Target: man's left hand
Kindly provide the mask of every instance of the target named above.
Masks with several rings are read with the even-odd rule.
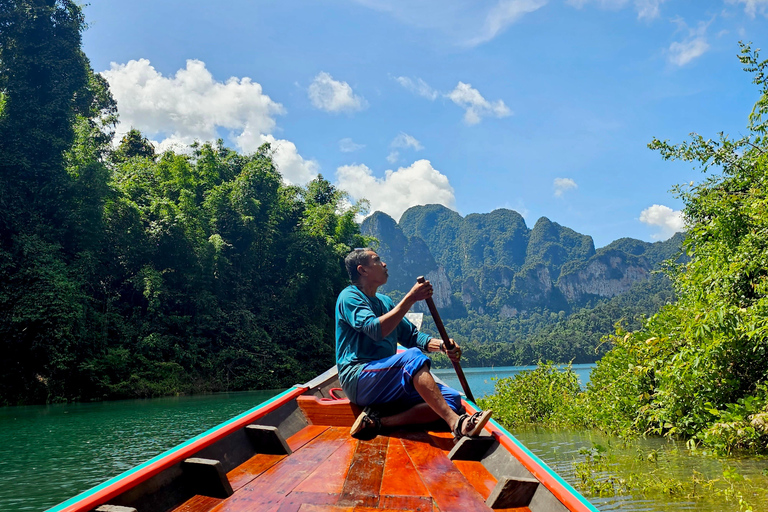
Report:
[[[445,346],[445,352],[448,357],[454,362],[459,362],[461,355],[462,351],[458,344],[452,339],[450,340],[454,345],[453,349],[448,350]]]

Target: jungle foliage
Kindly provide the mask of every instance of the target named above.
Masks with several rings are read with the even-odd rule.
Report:
[[[729,453],[735,450],[765,453],[768,449],[768,240],[768,60],[760,60],[758,52],[743,44],[739,57],[761,94],[749,118],[747,135],[734,140],[721,133],[714,141],[695,134],[690,141],[675,145],[656,139],[648,145],[665,158],[696,162],[708,176],[700,183],[676,187],[677,194],[683,199],[688,235],[683,245],[690,259],[684,263],[670,263],[666,270],[674,282],[677,301],[665,306],[638,330],[619,329],[609,338],[612,346],[595,368],[586,392],[571,393],[563,402],[580,403],[580,408],[563,410],[561,418],[571,418],[574,424],[593,426],[616,433],[654,434],[681,437]],[[514,407],[499,402],[494,407]]]
[[[117,111],[105,80],[94,73],[80,47],[84,20],[80,8],[71,0],[17,0],[0,3],[0,354],[0,404],[154,396],[180,392],[278,388],[309,378],[333,365],[333,304],[346,279],[340,258],[353,246],[367,245],[354,219],[361,205],[349,207],[345,195],[320,176],[303,188],[284,185],[267,143],[252,155],[243,155],[217,144],[194,144],[185,154],[157,153],[142,134],[132,129],[115,148],[112,143]]]

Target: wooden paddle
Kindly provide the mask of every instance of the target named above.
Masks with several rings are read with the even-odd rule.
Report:
[[[432,298],[430,297],[425,300],[434,321],[447,350],[453,349],[455,345],[450,339],[440,318],[439,314]],[[452,363],[460,383],[467,398],[474,403],[475,401],[463,371],[459,362],[451,361]],[[422,283],[426,281],[423,275],[417,278],[417,283]]]

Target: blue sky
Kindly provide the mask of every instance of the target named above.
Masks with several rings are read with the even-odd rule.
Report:
[[[464,215],[508,207],[521,213],[530,227],[542,216],[593,237],[598,248],[624,235],[649,241],[664,239],[680,227],[680,202],[668,191],[675,185],[704,177],[691,163],[666,162],[645,146],[653,137],[684,142],[692,131],[714,138],[720,130],[734,136],[744,133],[748,115],[759,94],[737,59],[738,41],[751,41],[758,48],[768,40],[768,0],[284,0],[199,2],[173,0],[120,2],[96,0],[84,9],[89,28],[83,35],[84,49],[94,69],[108,78],[121,115],[120,132],[135,126],[163,149],[222,136],[230,147],[250,153],[266,140],[276,147],[275,159],[288,182],[302,184],[319,172],[356,198],[366,197],[374,210],[383,210],[397,219],[408,206],[440,202]]]

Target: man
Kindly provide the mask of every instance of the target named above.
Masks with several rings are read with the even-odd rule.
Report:
[[[388,279],[387,266],[375,251],[368,248],[353,250],[344,260],[352,284],[340,293],[336,306],[336,355],[341,385],[350,400],[365,409],[356,420],[351,430],[353,437],[367,438],[375,435],[382,427],[391,428],[412,424],[427,423],[442,418],[452,430],[456,438],[478,435],[491,416],[491,411],[484,411],[471,415],[465,414],[458,391],[436,383],[430,372],[431,360],[422,353],[443,351],[454,361],[458,361],[462,351],[458,345],[447,352],[443,342],[418,331],[404,316],[416,302],[432,297],[433,289],[430,282],[416,283],[398,304],[385,295],[376,292]],[[377,411],[382,405],[397,412],[381,418]],[[397,342],[409,349],[397,355]]]

